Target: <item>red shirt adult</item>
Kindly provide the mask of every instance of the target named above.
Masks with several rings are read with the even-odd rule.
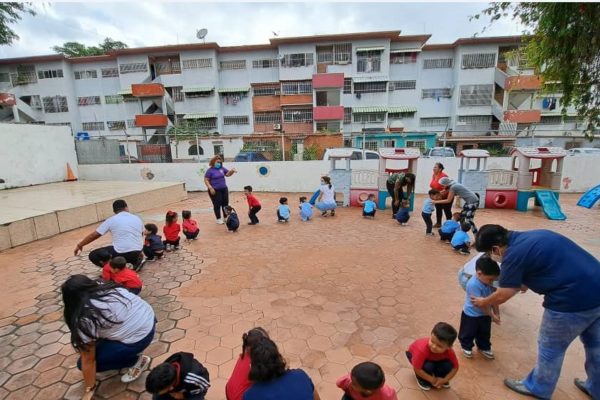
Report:
[[[142,288],[143,284],[141,280],[136,272],[126,267],[116,273],[112,273],[111,267],[109,263],[103,266],[102,277],[105,281],[113,281],[119,284],[128,289],[135,289]]]
[[[430,188],[436,190],[441,191],[445,190],[445,187],[439,184],[439,180],[444,177],[447,177],[447,174],[442,171],[441,171],[437,174],[433,173],[432,178],[430,184]]]
[[[257,198],[252,194],[248,194],[247,197],[247,201],[250,208],[254,207],[261,206],[261,204]]]
[[[346,374],[348,375],[343,376],[336,381],[336,385],[341,389],[354,400],[397,400],[396,391],[392,388],[386,384],[385,384],[380,388],[373,392],[373,394],[368,397],[364,397],[358,391],[353,388],[351,374]]]
[[[231,375],[225,387],[227,400],[242,400],[245,392],[252,386],[252,382],[248,378],[251,366],[251,359],[248,353],[242,357],[242,355],[239,356]]]
[[[181,226],[177,223],[173,223],[169,225],[165,225],[163,228],[163,232],[165,236],[165,240],[170,241],[176,241],[179,237],[179,235],[181,231]]]
[[[425,361],[436,361],[449,360],[455,369],[459,369],[458,360],[454,351],[450,348],[442,353],[432,353],[429,347],[429,342],[430,338],[426,337],[415,341],[411,344],[408,350],[412,355],[411,362],[412,366],[416,369],[422,369]]]

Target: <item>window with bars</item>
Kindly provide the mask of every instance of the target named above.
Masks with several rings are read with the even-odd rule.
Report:
[[[473,54],[465,54],[462,56],[461,67],[463,69],[467,69],[490,68],[495,66],[496,53],[475,53]]]
[[[492,98],[493,92],[493,84],[487,85],[468,85],[460,86],[460,97],[459,106],[487,106],[491,105]]]
[[[97,78],[97,70],[85,70],[81,71],[74,71],[74,76],[75,80],[88,79],[93,79]]]
[[[281,92],[285,95],[305,94],[312,93],[312,81],[290,81],[286,82],[281,82]]]
[[[406,143],[406,147],[411,148],[419,148],[422,153],[425,152],[426,148],[426,141],[424,140],[407,140]]]
[[[52,97],[44,97],[42,101],[43,103],[43,108],[45,113],[55,113],[68,112],[68,108],[67,99],[65,96],[54,96]]]
[[[415,112],[400,112],[396,113],[388,113],[388,120],[398,120],[414,118]]]
[[[340,132],[341,125],[339,121],[329,121],[325,122],[317,122],[316,127],[316,131],[319,132]]]
[[[42,108],[42,103],[40,95],[32,95],[30,99],[29,105],[32,109],[36,109],[41,110]]]
[[[417,57],[418,53],[414,52],[410,53],[390,53],[390,64],[407,64],[416,63],[417,61]]]
[[[254,114],[254,123],[257,124],[280,124],[281,122],[281,112],[257,112],[255,113]]]
[[[334,64],[350,64],[352,61],[352,43],[340,43],[342,44],[337,44],[325,46],[317,46],[317,63]]]
[[[254,96],[279,96],[280,94],[280,88],[281,88],[280,84],[273,84],[271,85],[267,85],[263,86],[255,87],[253,89]]]
[[[109,68],[102,68],[101,71],[101,76],[102,78],[117,77],[119,76],[119,71],[117,67],[111,67]]]
[[[372,93],[387,92],[387,82],[354,82],[354,93]]]
[[[352,108],[346,108],[348,107],[344,108],[344,118],[343,122],[346,124],[348,124],[352,123]]]
[[[148,71],[148,67],[147,63],[127,63],[125,64],[119,64],[119,70],[120,74],[133,73],[146,72]]]
[[[343,147],[353,147],[352,142],[352,138],[344,138],[343,141]]]
[[[361,73],[380,72],[381,68],[381,51],[369,51],[367,52],[362,52],[358,53],[357,58],[357,72]]]
[[[69,122],[56,122],[52,123],[47,123],[44,125],[51,126],[66,126],[71,127],[71,123]]]
[[[224,115],[223,120],[224,125],[249,125],[249,117],[247,116],[225,116]]]
[[[183,127],[190,129],[215,129],[217,126],[217,117],[213,118],[191,119],[184,120]]]
[[[171,87],[171,98],[172,96],[174,102],[183,102],[184,100],[184,93],[182,92],[183,88],[182,86],[177,86],[175,87]]]
[[[82,130],[87,131],[102,131],[106,128],[104,122],[83,122],[82,125]]]
[[[78,104],[79,106],[83,106],[96,105],[101,104],[100,96],[89,96],[85,97],[78,97]]]
[[[395,140],[383,140],[383,147],[386,148],[394,148],[396,147],[395,142]]]
[[[183,60],[182,63],[182,68],[185,69],[195,69],[208,68],[212,68],[212,63],[213,59],[211,58],[202,58],[198,59],[193,59]]]
[[[246,60],[232,60],[230,61],[221,61],[220,64],[220,69],[223,70],[231,70],[242,69],[246,69]]]
[[[282,67],[298,67],[309,66],[313,65],[314,60],[313,59],[313,53],[296,53],[292,54],[285,54],[282,63]]]
[[[283,110],[283,122],[290,123],[311,123],[313,120],[313,112],[312,108],[308,109],[295,109],[287,108]]]
[[[377,151],[378,151],[379,147],[379,142],[376,140],[366,140],[365,143],[364,148],[368,150]]]
[[[452,68],[453,66],[453,59],[451,58],[443,58],[439,59],[425,59],[423,63],[423,68],[426,69],[435,69]]]
[[[131,95],[123,95],[123,101],[126,102],[138,102],[138,98],[135,97]]]
[[[176,74],[181,73],[181,64],[179,59],[160,59],[162,60],[157,60],[153,63],[155,71],[157,75]]]
[[[432,89],[422,89],[422,99],[430,99],[447,98],[451,98],[452,96],[452,89],[450,88],[434,88]]]
[[[492,118],[490,115],[471,115],[467,116],[458,116],[457,125],[483,126],[488,127],[490,126]],[[461,130],[458,127],[457,130]]]
[[[559,116],[541,116],[541,118],[539,124],[542,125],[561,125],[562,123],[562,118],[559,114]]]
[[[278,59],[260,59],[256,60],[252,60],[252,67],[255,68],[277,68],[278,66]]]
[[[359,123],[381,123],[385,121],[385,112],[381,112],[377,113],[355,113],[354,116],[354,122]]]
[[[424,118],[420,118],[420,126],[424,128],[445,128],[449,125],[450,121],[450,117],[428,117]]]
[[[125,122],[127,123],[127,128],[136,128],[135,121],[135,119],[129,119]]]
[[[7,72],[1,72],[0,75],[0,82],[10,82],[10,74]]]
[[[390,81],[389,84],[389,89],[390,91],[399,90],[412,90],[416,89],[416,80],[404,80],[402,81]]]
[[[351,94],[352,92],[352,78],[344,78],[344,80],[343,93],[347,94]]]
[[[121,130],[125,130],[126,128],[126,121],[108,121],[106,122],[108,130],[113,131]]]
[[[44,79],[59,78],[63,78],[63,70],[61,69],[55,69],[53,70],[42,70],[38,71],[38,79]]]

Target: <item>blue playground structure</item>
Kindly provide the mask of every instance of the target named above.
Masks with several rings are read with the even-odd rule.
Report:
[[[577,204],[579,206],[591,209],[594,205],[600,198],[600,185],[598,185],[588,190],[579,200]]]

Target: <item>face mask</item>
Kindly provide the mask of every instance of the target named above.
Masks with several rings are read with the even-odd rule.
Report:
[[[321,180],[320,184],[321,182],[321,185],[325,185],[325,181]]]
[[[490,258],[498,263],[501,263],[503,258],[503,256],[501,255],[499,250],[495,250],[493,247],[492,251],[491,251],[488,253]]]
[[[218,162],[215,164],[215,168],[218,169],[220,169],[222,167],[222,163]]]

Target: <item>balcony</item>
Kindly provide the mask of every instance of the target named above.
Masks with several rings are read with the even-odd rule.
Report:
[[[131,84],[132,97],[138,97],[142,98],[146,97],[163,97],[165,93],[164,85],[155,83],[149,83],[145,84]]]
[[[531,75],[521,74],[517,71],[513,70],[510,68],[506,68],[506,72],[502,69],[496,66],[495,75],[495,83],[506,91],[536,91],[540,89],[542,84],[541,78],[537,75]]]
[[[314,74],[312,80],[313,89],[332,88],[343,88],[344,84],[344,73],[320,73],[318,74]]]
[[[135,126],[143,128],[157,128],[164,127],[168,126],[169,122],[167,115],[161,114],[141,114],[135,116]]]
[[[520,123],[539,123],[541,119],[541,110],[507,110],[509,111],[504,111],[503,116],[503,121],[507,122]]]
[[[280,98],[281,99],[280,103],[282,106],[289,105],[302,105],[313,104],[313,97],[312,93],[308,94],[291,94],[287,95],[283,93]]]
[[[344,106],[318,106],[313,108],[313,119],[316,121],[339,120],[344,120]]]

